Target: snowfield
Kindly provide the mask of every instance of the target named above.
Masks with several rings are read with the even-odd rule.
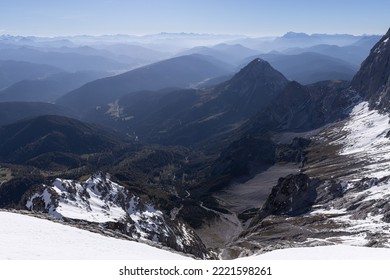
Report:
[[[2,226],[0,230],[0,259],[30,260],[34,259],[39,260],[192,260],[192,258],[137,242],[118,239],[105,236],[47,220],[21,214],[5,212],[0,212],[0,222]],[[359,247],[340,245],[302,248],[296,248],[277,250],[260,255],[241,258],[238,260],[337,260],[341,259],[348,260],[357,260],[362,259],[369,260],[386,259],[390,260],[390,249]]]
[[[377,110],[370,110],[368,102],[362,102],[354,107],[346,123],[341,131],[337,131],[335,134],[341,137],[332,143],[343,146],[339,154],[350,156],[357,162],[361,162],[362,166],[357,174],[353,179],[358,180],[364,177],[374,177],[379,178],[390,175],[390,170],[388,167],[390,160],[390,143],[388,135],[390,128],[390,119],[388,115],[379,113]]]
[[[105,236],[47,220],[41,219],[26,215],[6,212],[0,212],[0,259],[7,259],[28,260],[32,259],[47,260],[97,260],[101,259],[114,260],[155,260],[159,259],[164,260],[192,259],[188,257],[141,243],[113,238]]]

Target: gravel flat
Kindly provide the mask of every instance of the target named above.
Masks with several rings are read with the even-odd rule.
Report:
[[[253,178],[243,183],[232,185],[215,195],[215,196],[226,208],[235,213],[238,214],[246,210],[254,208],[261,208],[264,203],[271,192],[272,187],[276,185],[279,178],[292,174],[298,173],[300,168],[295,164],[288,163],[286,164],[278,164],[274,165],[265,171],[258,174]]]

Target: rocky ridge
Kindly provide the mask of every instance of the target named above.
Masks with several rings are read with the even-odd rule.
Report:
[[[56,179],[51,186],[43,185],[26,196],[25,206],[30,211],[46,213],[50,216],[68,223],[86,223],[93,226],[111,230],[130,237],[136,240],[146,241],[148,240],[160,245],[172,248],[177,251],[190,254],[202,259],[211,257],[208,251],[194,231],[183,222],[167,215],[150,203],[131,193],[124,187],[110,180],[109,175],[97,174],[82,182],[71,180]]]
[[[360,69],[351,82],[351,86],[361,94],[365,100],[369,101],[370,105],[370,108],[375,108],[384,111],[389,112],[390,90],[390,69],[389,65],[390,61],[390,28],[385,35],[379,40],[371,50],[370,54],[362,64]]]

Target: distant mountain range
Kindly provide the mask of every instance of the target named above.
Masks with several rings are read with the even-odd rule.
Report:
[[[237,67],[245,65],[255,58],[258,57],[267,61],[289,79],[297,81],[304,84],[308,84],[326,80],[351,80],[371,48],[379,39],[379,36],[324,35],[318,34],[309,35],[302,33],[288,33],[281,37],[264,41],[260,40],[262,45],[257,45],[249,44],[251,48],[246,47],[245,41],[235,41],[235,44],[221,44],[213,46],[195,47],[180,54],[186,54],[197,53],[211,56],[215,58],[229,63]],[[267,53],[263,52],[267,49]]]
[[[0,54],[0,60],[15,60],[33,63],[45,64],[57,67],[66,71],[72,72],[89,70],[96,71],[123,71],[129,69],[129,65],[105,57],[93,55],[84,55],[74,52],[58,52],[41,50],[25,46],[21,47],[8,49],[2,48]]]
[[[101,106],[105,106],[116,101],[120,97],[133,92],[144,90],[156,90],[166,88],[188,88],[195,87],[200,83],[216,77],[223,76],[230,73],[230,69],[227,65],[212,58],[200,55],[188,55],[173,58],[142,67],[119,75],[98,80],[87,84],[75,90],[60,98],[57,103],[61,105],[70,107],[80,111],[83,115],[88,113],[92,110],[96,110]]]
[[[288,79],[297,81],[303,84],[308,84],[326,80],[351,80],[359,68],[353,64],[343,60],[329,56],[313,52],[304,52],[296,55],[274,54],[266,54],[257,56],[267,61],[276,69],[285,75]]]
[[[226,44],[221,44],[211,47],[195,47],[180,53],[178,55],[200,54],[204,55],[211,56],[219,60],[232,65],[236,65],[240,63],[243,59],[248,57],[253,56],[259,53],[259,51],[247,48],[239,44],[232,45]]]
[[[17,82],[24,80],[41,79],[51,75],[63,72],[63,70],[59,68],[48,65],[42,64],[36,64],[22,61],[6,60],[0,60],[0,91],[12,85]]]
[[[372,43],[370,36],[304,34],[290,33],[280,38],[253,39],[251,45],[280,46],[279,50],[271,53],[253,53],[248,38],[232,38],[231,44],[196,49],[208,54],[191,54],[170,58],[113,76],[91,81],[57,99],[56,103],[0,102],[0,207],[36,212],[42,217],[52,217],[82,228],[166,247],[201,258],[236,258],[282,248],[331,245],[355,245],[371,247],[390,247],[388,226],[390,221],[389,192],[389,102],[390,90],[389,83],[390,29],[371,49],[367,58],[356,69],[356,63],[361,51]],[[187,34],[160,34],[157,38],[209,38],[205,36]],[[345,61],[335,57],[364,44],[348,58],[356,62]],[[233,62],[246,61],[238,71],[226,59],[231,56]],[[30,79],[54,77],[61,73],[43,73]],[[27,83],[26,88],[9,94],[23,96],[32,85]],[[34,37],[28,44],[43,44]],[[19,81],[7,88],[11,90],[24,82]],[[65,43],[70,47],[76,43],[67,38]],[[280,52],[288,45],[290,54]],[[38,89],[49,96],[55,92]],[[117,40],[120,36],[99,39]],[[57,40],[52,44],[62,44]]]
[[[70,91],[76,89],[85,84],[91,81],[108,76],[108,73],[88,71],[78,72],[73,73],[63,72],[49,75],[35,79],[26,79],[16,82],[10,86],[1,91],[0,92],[0,102],[44,102],[53,102]]]
[[[368,45],[364,43],[367,43],[369,41],[373,43],[380,39],[381,35],[365,35],[357,36],[346,34],[336,34],[332,35],[328,34],[313,34],[309,35],[304,33],[289,32],[284,35],[279,37],[267,38],[249,38],[242,40],[235,40],[234,43],[240,42],[244,45],[252,49],[259,50],[263,52],[280,51],[282,52],[292,47],[302,48],[306,48],[318,45],[336,45],[341,47],[351,45]]]

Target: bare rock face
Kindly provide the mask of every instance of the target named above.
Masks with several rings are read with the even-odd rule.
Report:
[[[360,93],[366,100],[370,102],[371,107],[389,112],[390,107],[389,103],[390,99],[390,44],[389,40],[390,36],[390,29],[375,46],[371,50],[370,54],[362,64],[360,69],[353,79],[351,84],[354,89],[360,92]]]
[[[71,180],[56,179],[51,186],[44,185],[38,190],[32,191],[27,197],[25,205],[28,210],[46,213],[65,222],[78,223],[86,223],[123,234],[136,240],[151,241],[160,246],[165,246],[184,253],[188,253],[200,258],[209,258],[208,250],[193,230],[182,221],[170,218],[150,202],[144,200],[132,194],[124,187],[110,180],[109,175],[96,174],[83,182]]]
[[[251,62],[232,78],[225,86],[223,90],[223,94],[235,96],[236,100],[236,106],[243,105],[241,108],[255,112],[269,104],[288,84],[288,80],[279,72],[273,68],[271,66],[268,62],[260,59],[256,59]]]
[[[284,178],[280,178],[277,185],[273,188],[271,193],[263,207],[259,212],[256,218],[252,221],[252,225],[254,225],[269,215],[285,215],[294,216],[302,214],[309,211],[316,200],[317,194],[316,188],[319,186],[320,181],[315,179],[310,179],[306,174],[299,174],[295,175],[290,175]]]
[[[343,244],[373,247],[390,247],[389,239],[390,235],[390,206],[389,202],[390,194],[390,179],[386,177],[381,179],[373,178],[365,178],[355,182],[346,182],[335,179],[327,180],[312,179],[302,173],[281,178],[263,208],[258,212],[247,229],[234,241],[227,245],[228,250],[231,256],[246,255],[273,250],[280,248],[316,246],[320,245]]]

